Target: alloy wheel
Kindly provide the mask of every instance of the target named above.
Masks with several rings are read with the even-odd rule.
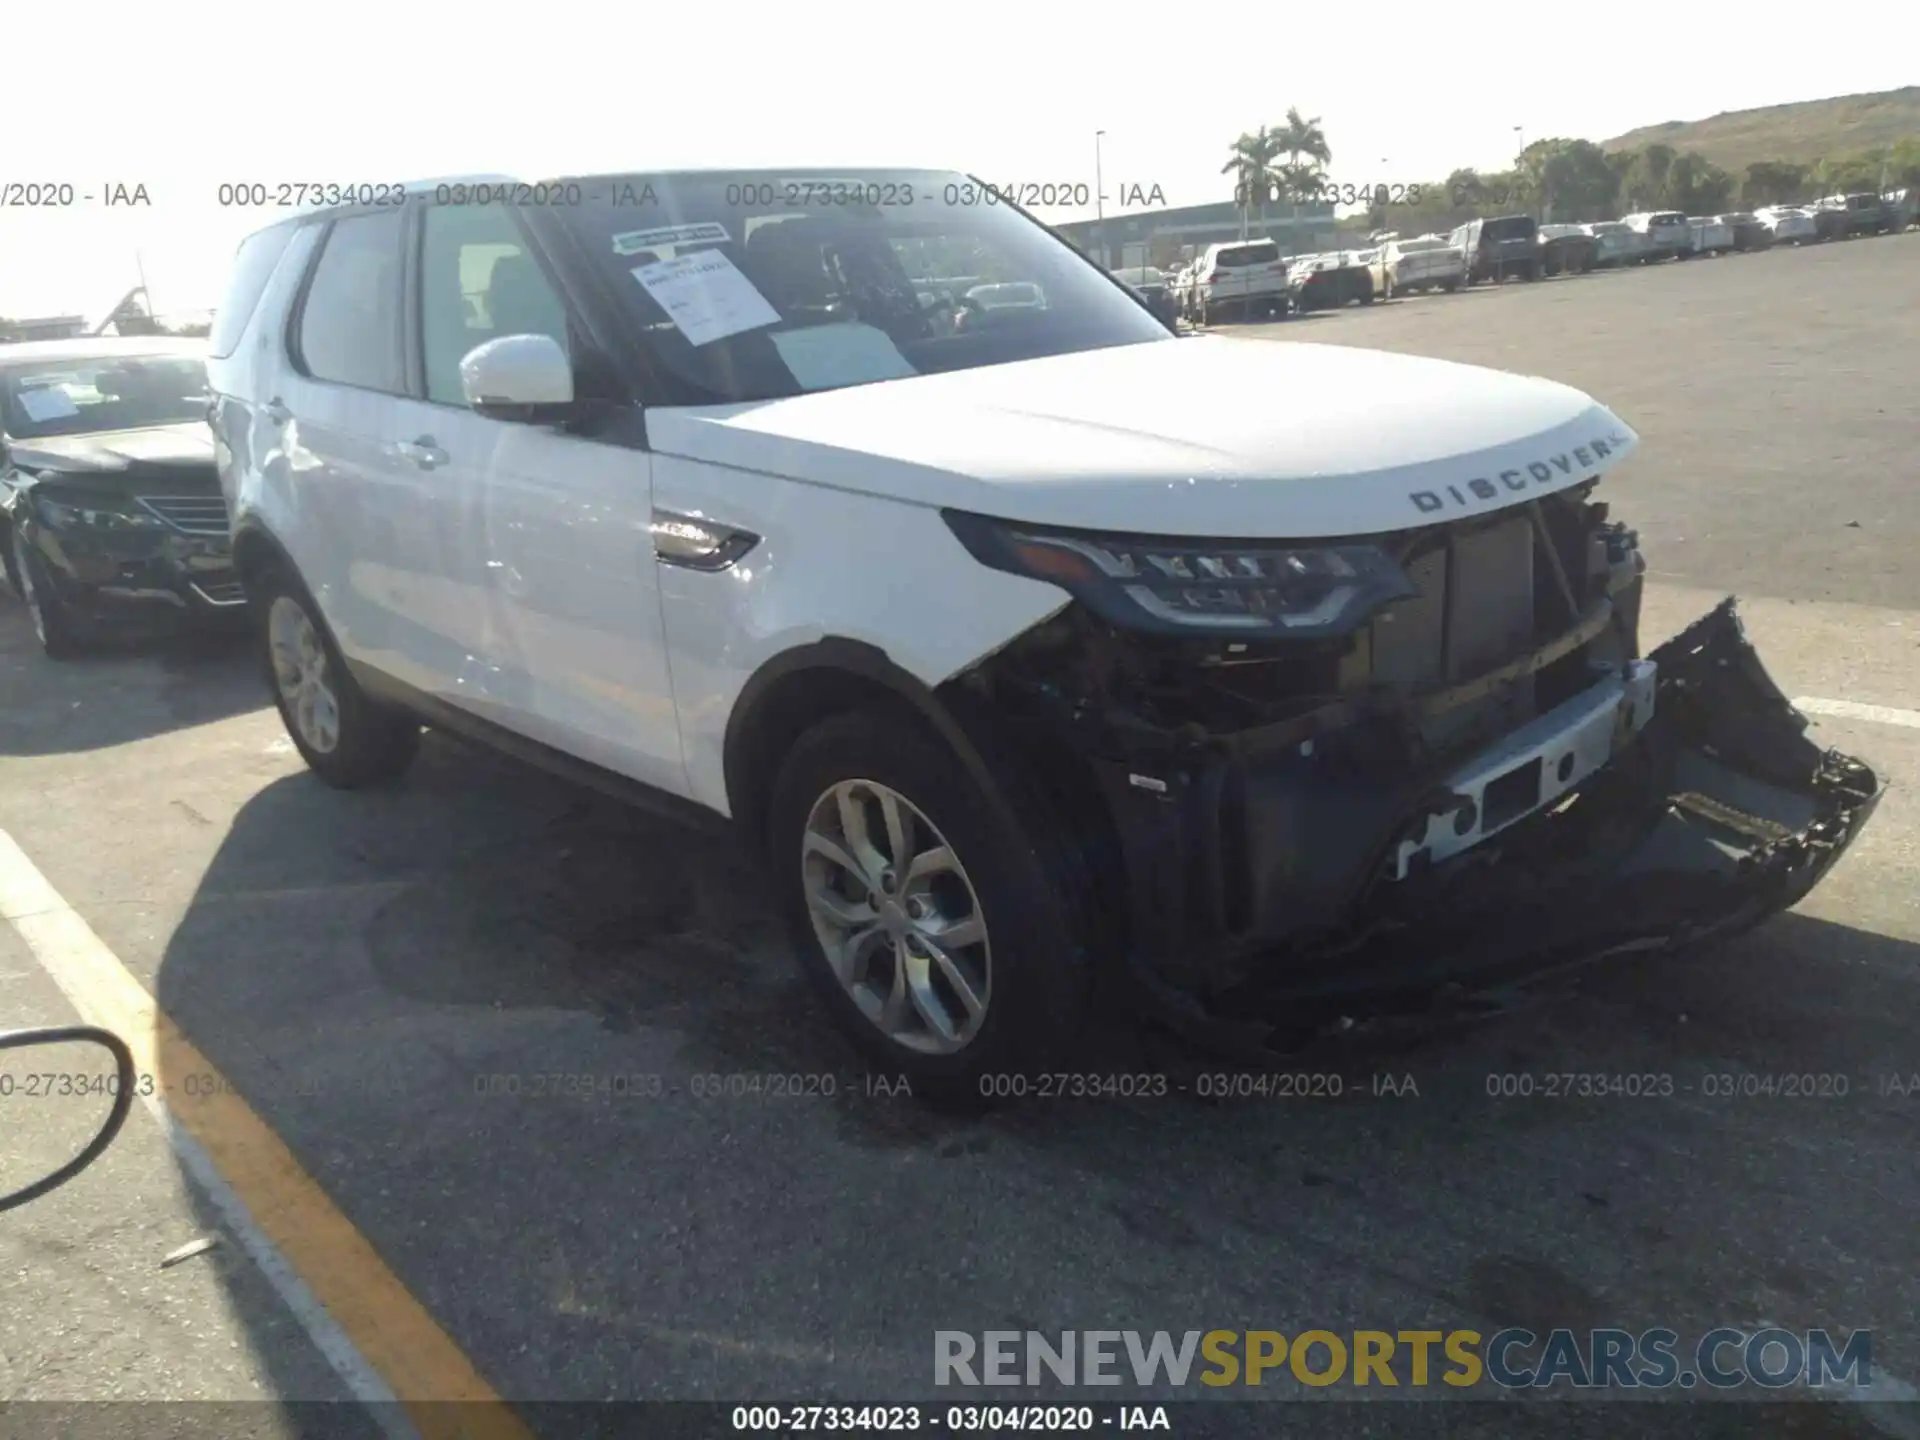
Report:
[[[814,931],[832,972],[855,1006],[890,1040],[910,1050],[933,1055],[954,1054],[974,1040],[988,1012],[992,976],[987,924],[975,889],[955,851],[926,815],[901,793],[872,780],[850,779],[831,786],[818,797],[810,812],[802,844],[803,887]]]
[[[274,680],[286,712],[308,746],[317,753],[331,753],[339,743],[340,706],[328,670],[326,650],[305,608],[288,595],[275,597],[268,618],[268,636]]]

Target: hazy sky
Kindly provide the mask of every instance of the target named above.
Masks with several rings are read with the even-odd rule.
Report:
[[[238,236],[281,213],[218,207],[221,181],[364,183],[478,172],[538,175],[688,165],[906,164],[967,169],[1002,182],[1094,182],[1096,130],[1101,130],[1104,188],[1159,184],[1171,205],[1229,198],[1218,172],[1231,139],[1298,106],[1327,129],[1336,183],[1432,180],[1458,165],[1501,167],[1515,154],[1516,133],[1605,138],[1640,125],[1774,103],[1899,87],[1920,80],[1920,7],[1907,0],[1829,0],[1776,27],[1751,8],[1619,0],[1575,8],[1529,2],[1483,24],[1437,23],[1432,0],[1274,7],[1268,23],[1249,5],[1058,7],[990,0],[934,9],[909,4],[632,6],[559,0],[523,5],[192,3],[109,4],[9,6],[0,182],[67,181],[96,195],[111,182],[146,185],[150,209],[0,210],[0,315],[100,311],[136,280],[136,250],[162,312],[212,306]]]

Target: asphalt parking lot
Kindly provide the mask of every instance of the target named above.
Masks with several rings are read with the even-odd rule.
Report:
[[[1637,525],[1652,568],[1644,635],[1653,644],[1732,592],[1781,687],[1813,704],[1825,740],[1866,759],[1896,784],[1854,851],[1800,909],[1712,955],[1620,961],[1480,1026],[1337,1056],[1338,1100],[1047,1099],[964,1120],[870,1089],[809,998],[738,854],[438,737],[399,789],[342,796],[304,773],[247,654],[224,642],[143,647],[57,666],[40,659],[17,603],[0,604],[0,894],[0,1008],[7,1026],[162,1011],[153,1077],[186,1134],[174,1145],[142,1106],[113,1152],[57,1196],[0,1218],[0,1399],[257,1401],[498,1394],[516,1402],[619,1399],[927,1401],[935,1330],[1672,1327],[1872,1329],[1877,1395],[1911,1399],[1920,1368],[1920,803],[1902,780],[1920,772],[1919,234],[1394,302],[1235,333],[1402,350],[1541,374],[1590,390],[1642,433],[1642,452],[1607,483],[1615,514]],[[1749,1407],[1694,1401],[1686,1434],[1920,1435],[1914,1411],[1802,1398],[1760,1429]],[[24,1092],[0,1100],[0,1189],[77,1136],[105,1102]],[[1454,1405],[1447,1434],[1622,1434],[1610,1406]],[[1671,1075],[1668,1097],[1490,1098],[1500,1075]],[[1138,1035],[1101,1036],[1102,1069],[1145,1074],[1162,1058]],[[1326,1433],[1392,1433],[1412,1407],[1373,1406]],[[1746,1077],[1831,1076],[1812,1098],[1749,1086]],[[254,1408],[222,1419],[229,1433],[301,1423]],[[595,1077],[589,1094],[551,1093],[544,1077]],[[161,1259],[201,1236],[214,1246],[163,1268]]]

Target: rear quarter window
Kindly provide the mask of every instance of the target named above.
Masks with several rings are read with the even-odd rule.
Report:
[[[226,291],[214,315],[208,342],[210,355],[223,359],[233,354],[280,260],[298,228],[292,224],[283,224],[256,233],[241,243],[229,272]]]

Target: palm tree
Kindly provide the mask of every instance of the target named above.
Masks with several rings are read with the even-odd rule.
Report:
[[[1242,134],[1230,148],[1229,158],[1220,173],[1235,175],[1235,191],[1242,214],[1242,240],[1247,237],[1249,210],[1257,196],[1263,228],[1265,203],[1274,181],[1272,163],[1282,149],[1279,138],[1264,124],[1257,132]]]
[[[1284,124],[1272,135],[1278,151],[1288,156],[1289,189],[1293,199],[1292,212],[1293,228],[1297,230],[1299,196],[1312,188],[1324,176],[1324,167],[1331,162],[1331,152],[1319,117],[1304,118],[1297,107],[1289,107]]]

